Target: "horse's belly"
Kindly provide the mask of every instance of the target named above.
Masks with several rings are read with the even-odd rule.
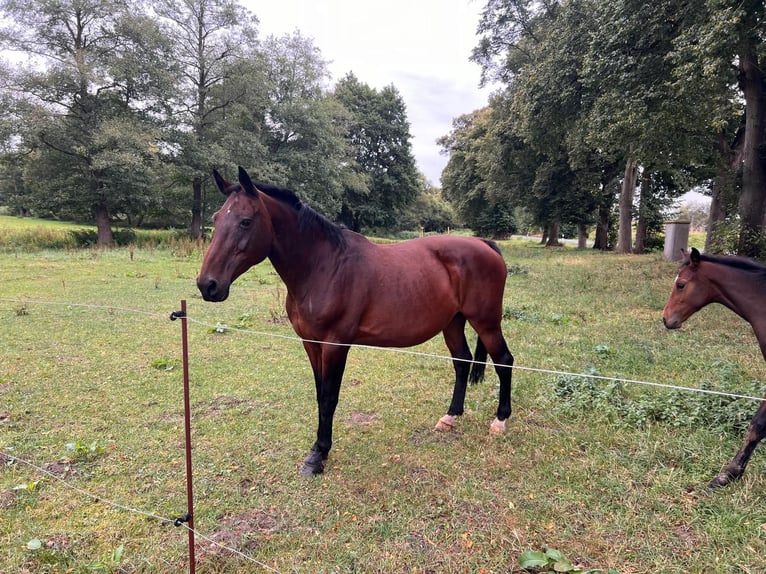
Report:
[[[456,305],[451,303],[448,298],[440,298],[436,297],[426,298],[414,305],[393,302],[386,306],[378,304],[362,316],[358,325],[355,342],[360,344],[396,347],[408,347],[422,343],[439,334],[449,323],[458,311]]]

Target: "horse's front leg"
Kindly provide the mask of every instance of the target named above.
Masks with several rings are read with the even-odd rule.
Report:
[[[716,488],[724,486],[740,478],[744,472],[746,467],[753,452],[758,444],[766,435],[766,396],[765,396],[754,416],[747,431],[740,449],[732,460],[709,484],[709,488]]]
[[[309,453],[303,462],[300,472],[303,476],[310,476],[320,474],[324,471],[324,462],[328,457],[332,444],[332,430],[334,414],[338,403],[341,384],[349,348],[345,346],[334,346],[309,343],[305,343],[314,374],[318,409],[318,419],[317,438]]]
[[[434,430],[441,431],[451,431],[455,427],[457,417],[463,414],[468,380],[472,357],[464,332],[466,320],[462,314],[457,314],[443,332],[445,342],[453,359],[453,366],[455,373],[455,383],[452,397],[447,414],[441,417],[437,423]]]

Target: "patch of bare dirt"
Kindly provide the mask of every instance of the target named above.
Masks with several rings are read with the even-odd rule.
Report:
[[[244,407],[245,412],[249,412],[253,407],[249,401],[241,398],[229,396],[220,396],[209,401],[196,404],[194,408],[200,412],[196,413],[203,416],[213,416],[218,415],[225,411],[235,408]]]
[[[68,477],[77,476],[79,473],[78,469],[72,461],[66,459],[61,461],[47,463],[41,467],[49,473],[55,476],[64,478]]]
[[[354,425],[370,425],[376,422],[381,417],[375,413],[367,413],[355,412],[350,415],[348,419],[348,423]]]
[[[229,548],[242,552],[252,551],[257,548],[260,539],[280,529],[280,517],[271,509],[267,511],[255,509],[238,515],[228,515],[221,518],[217,530],[209,537],[216,544],[200,543],[200,557],[219,555],[229,553]]]
[[[7,509],[11,507],[16,501],[16,493],[13,491],[0,491],[0,509]]]

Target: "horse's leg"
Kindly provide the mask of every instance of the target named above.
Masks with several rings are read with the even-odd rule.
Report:
[[[465,335],[465,328],[466,318],[461,314],[457,314],[443,331],[444,339],[453,359],[453,365],[455,372],[455,382],[452,399],[447,413],[437,422],[435,430],[444,431],[450,431],[454,428],[457,416],[463,415],[464,409],[464,403],[472,356]]]
[[[510,417],[512,412],[511,399],[512,369],[514,362],[514,358],[510,351],[499,326],[489,331],[477,331],[487,350],[493,362],[500,383],[499,390],[498,406],[495,420],[491,423],[490,432],[498,434],[504,433],[506,429],[506,420]]]
[[[759,407],[752,419],[741,446],[738,452],[732,460],[709,484],[710,489],[724,486],[733,481],[739,479],[744,472],[746,467],[753,452],[758,444],[766,435],[766,400],[761,402]]]
[[[304,460],[300,473],[304,476],[310,476],[322,473],[324,469],[324,462],[328,457],[332,444],[332,428],[334,414],[338,403],[341,384],[349,348],[345,346],[323,345],[316,343],[304,343],[314,373],[318,410],[318,419],[317,438],[308,455]]]

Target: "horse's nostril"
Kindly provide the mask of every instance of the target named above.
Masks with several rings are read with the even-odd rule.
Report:
[[[197,285],[199,290],[203,296],[204,300],[210,300],[215,293],[217,289],[217,284],[215,280],[210,279],[206,279],[198,278]]]

